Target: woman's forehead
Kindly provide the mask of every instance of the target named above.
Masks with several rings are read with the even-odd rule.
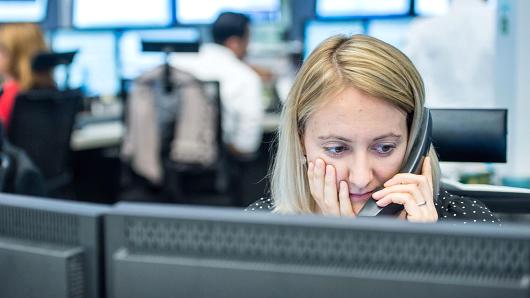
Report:
[[[403,110],[386,100],[373,97],[366,94],[354,88],[345,88],[343,91],[325,100],[325,102],[316,109],[309,118],[306,128],[316,132],[324,133],[341,132],[357,135],[367,136],[390,132],[401,133],[407,129],[406,122],[406,114]]]

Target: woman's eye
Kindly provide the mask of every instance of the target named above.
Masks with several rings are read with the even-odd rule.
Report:
[[[336,155],[340,154],[348,149],[344,146],[331,146],[329,147],[325,147],[325,150],[330,153]]]
[[[394,144],[380,144],[375,146],[375,149],[379,154],[386,155],[392,152],[396,147]]]

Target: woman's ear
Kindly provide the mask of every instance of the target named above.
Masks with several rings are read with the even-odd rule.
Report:
[[[307,156],[305,147],[304,143],[303,139],[304,141],[303,135],[301,135],[300,138],[300,144],[303,157],[302,158],[302,162],[303,164],[307,164]]]
[[[304,135],[302,134],[300,134],[299,137],[300,146],[302,151],[302,153],[305,157],[307,155],[306,152],[304,141]]]

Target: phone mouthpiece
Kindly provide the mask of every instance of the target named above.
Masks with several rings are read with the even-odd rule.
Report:
[[[358,214],[356,215],[362,217],[377,216],[381,215],[382,216],[387,215],[385,216],[390,216],[394,215],[403,209],[403,206],[398,204],[389,204],[388,206],[384,207],[383,208],[377,205],[375,200],[371,197],[365,204]]]

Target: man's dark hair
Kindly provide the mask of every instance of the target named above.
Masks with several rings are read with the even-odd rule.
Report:
[[[233,36],[239,37],[243,37],[247,32],[250,21],[249,17],[245,15],[240,13],[228,12],[221,13],[213,24],[212,29],[212,36],[215,43],[223,45],[222,44],[229,38]]]

